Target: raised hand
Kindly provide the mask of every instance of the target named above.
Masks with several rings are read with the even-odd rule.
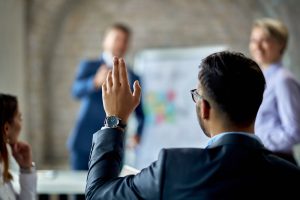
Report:
[[[134,81],[134,91],[132,92],[130,88],[129,82],[128,80],[127,71],[124,60],[122,58],[118,59],[119,58],[114,57],[113,64],[113,70],[108,73],[106,80],[102,86],[102,95],[104,107],[105,113],[106,111],[106,116],[116,116],[120,118],[124,123],[127,123],[128,118],[140,102],[141,88],[138,81]]]
[[[21,142],[19,141],[14,144],[11,145],[12,151],[12,153],[14,157],[18,164],[19,164],[20,168],[27,169],[31,167],[32,165],[32,154],[30,145],[24,142]]]

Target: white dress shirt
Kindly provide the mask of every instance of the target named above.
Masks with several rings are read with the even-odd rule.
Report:
[[[4,182],[2,173],[3,171],[3,165],[4,164],[0,163],[0,200],[34,200],[37,198],[36,197],[37,175],[35,170],[32,171],[32,173],[20,173],[19,176],[20,192],[18,192],[13,188],[12,181],[16,181],[14,180],[13,180],[9,182]]]
[[[267,149],[277,152],[291,153],[294,145],[300,143],[300,106],[299,102],[300,98],[300,84],[290,71],[289,71],[279,62],[271,65],[263,71],[266,81],[267,86],[264,92],[263,100],[256,117],[255,128],[255,132],[262,141]]]

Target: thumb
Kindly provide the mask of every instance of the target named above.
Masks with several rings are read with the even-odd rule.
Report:
[[[141,87],[139,83],[140,82],[136,80],[134,83],[134,87],[133,96],[135,99],[137,103],[138,104],[140,100],[141,92]]]

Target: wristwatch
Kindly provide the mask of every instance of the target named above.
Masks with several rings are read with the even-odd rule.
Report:
[[[115,116],[108,116],[107,118],[106,116],[104,123],[105,127],[110,128],[119,128],[117,127],[124,129],[126,128],[126,124],[122,123],[122,120],[119,118]]]
[[[28,174],[33,173],[36,169],[35,163],[33,162],[32,161],[31,167],[27,168],[20,168],[20,172],[23,174]]]

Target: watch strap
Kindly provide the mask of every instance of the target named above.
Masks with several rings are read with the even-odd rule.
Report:
[[[109,116],[105,118],[104,122],[104,126],[110,128],[117,128],[118,127],[124,129],[126,128],[127,124],[126,124],[121,121],[123,120],[116,116]],[[107,122],[107,121],[109,117],[114,117],[118,119],[118,124],[114,127],[110,127]]]

